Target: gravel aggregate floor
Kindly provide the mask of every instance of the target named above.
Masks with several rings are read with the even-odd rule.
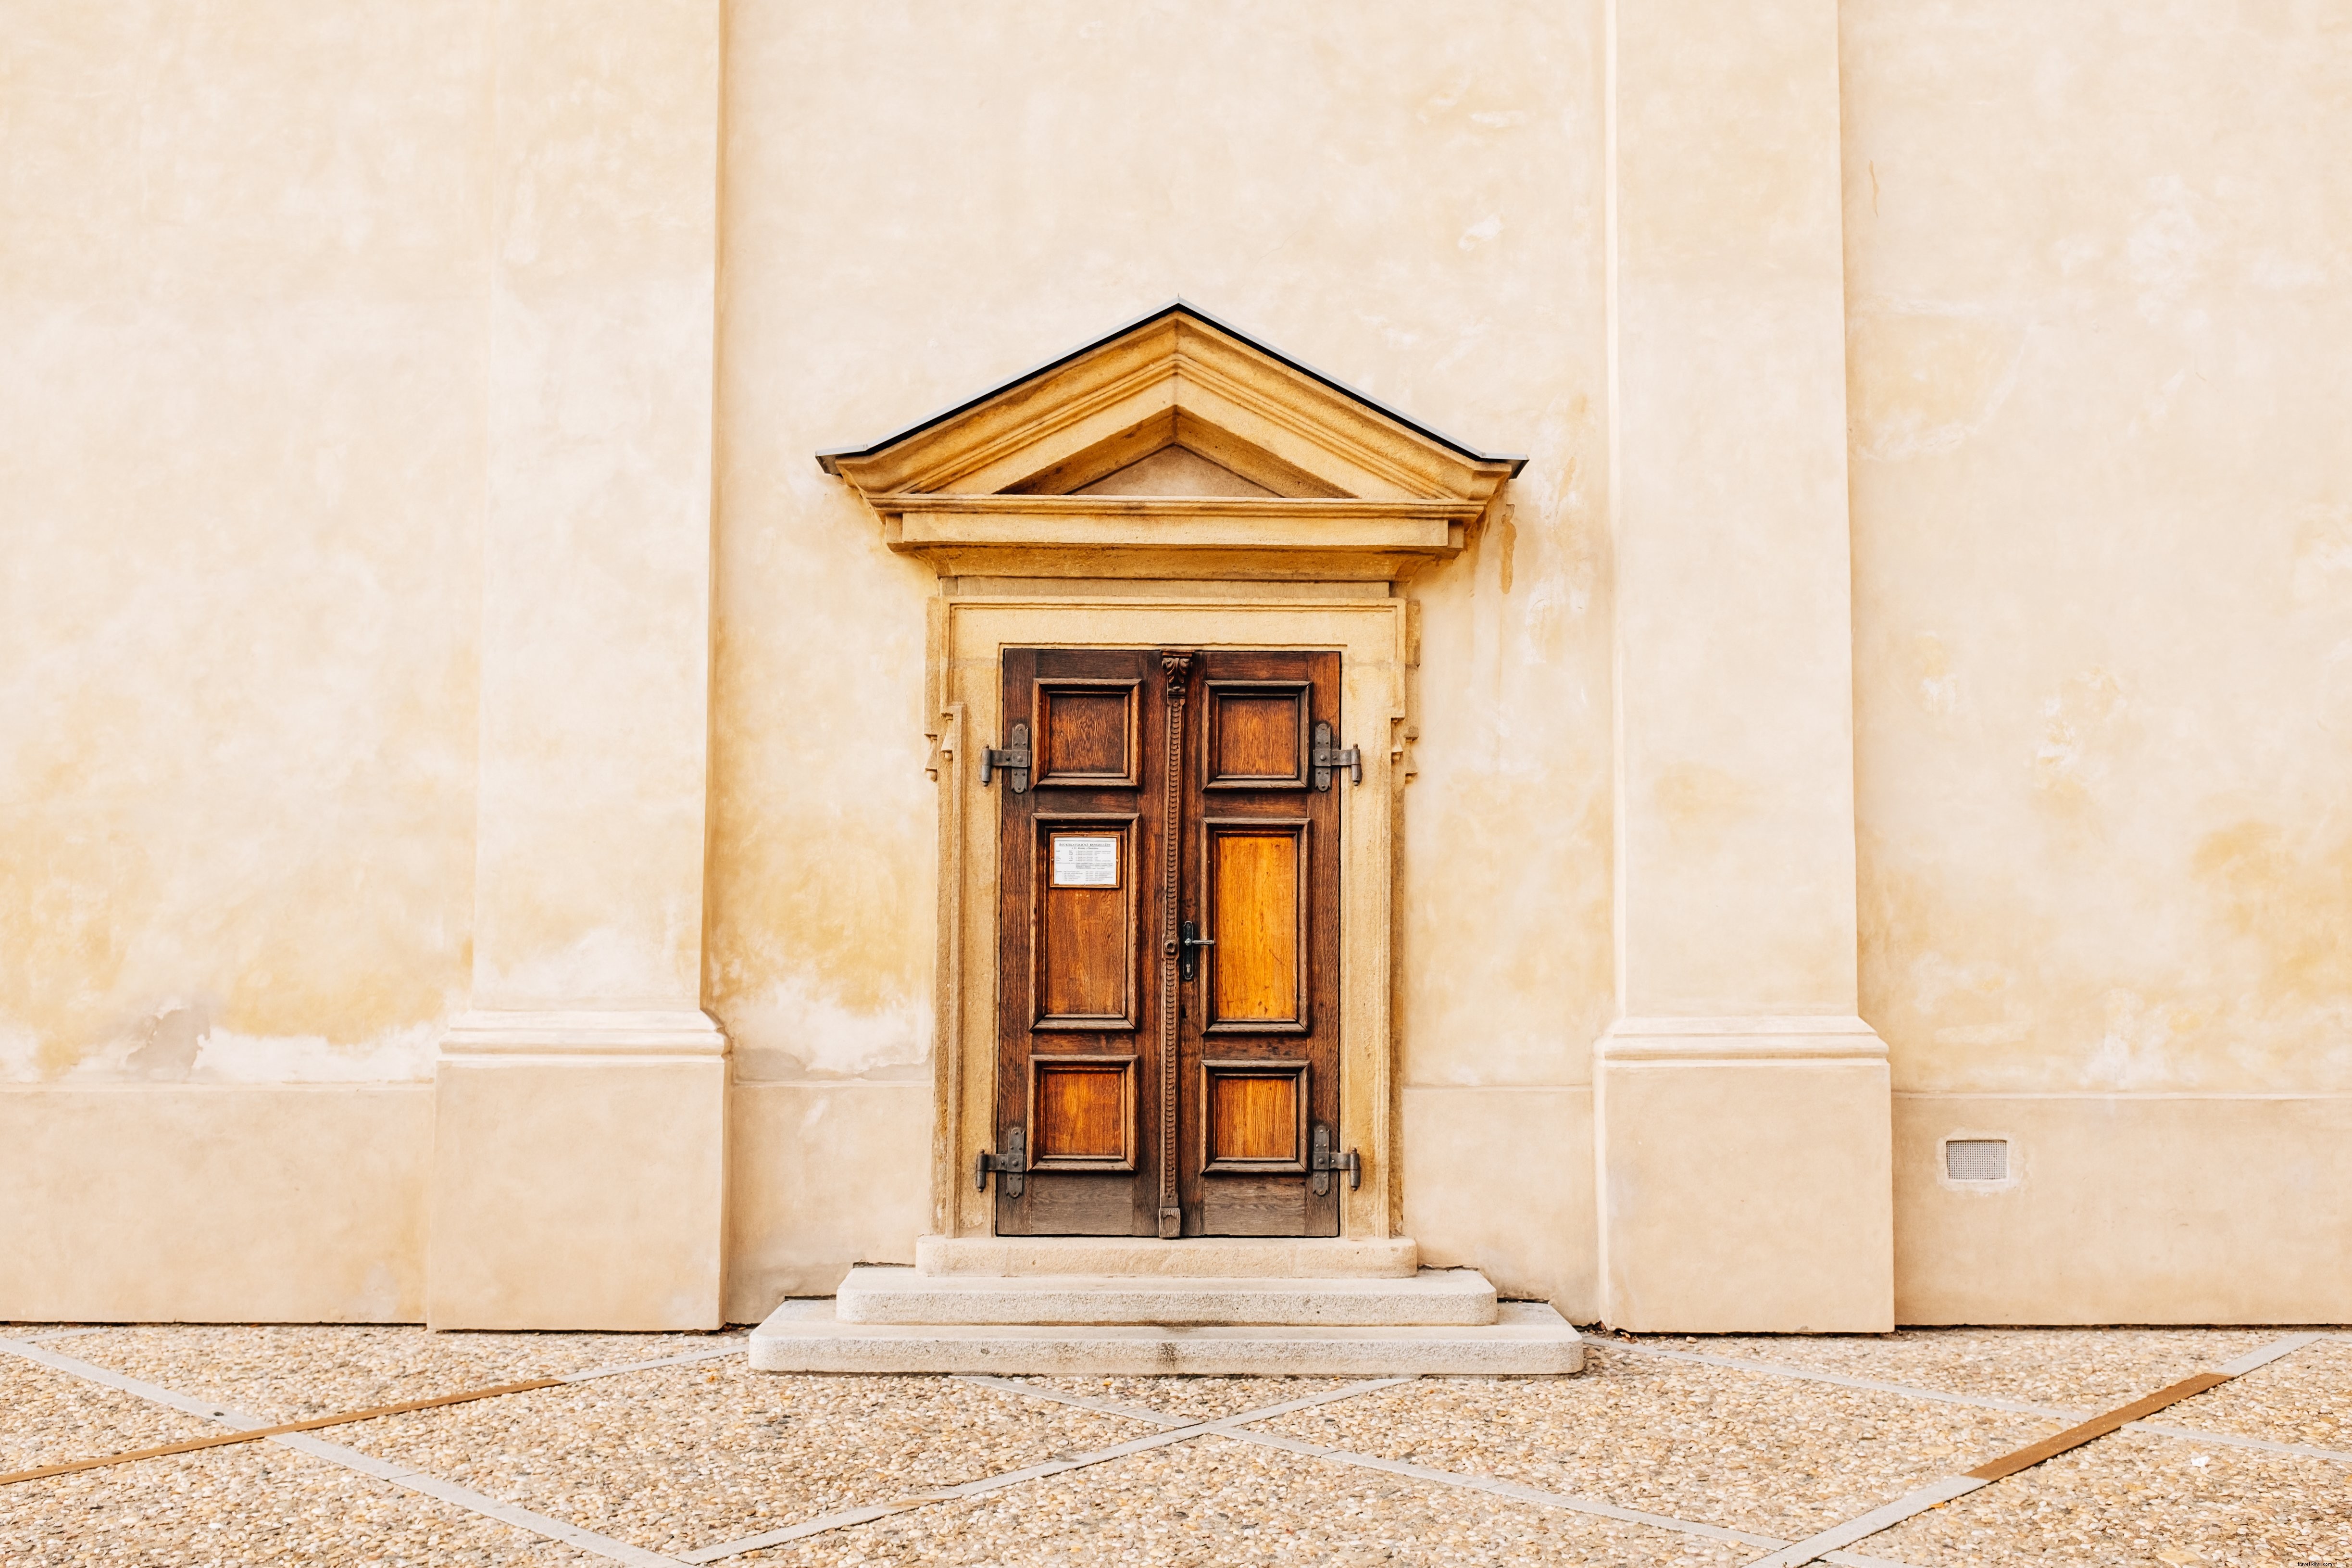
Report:
[[[695,1352],[740,1339],[737,1335],[429,1332],[416,1326],[173,1326],[120,1328],[58,1341],[51,1349],[199,1398],[215,1398],[271,1423],[297,1421],[499,1384]]]
[[[2352,1340],[2323,1340],[2151,1417],[2151,1425],[2196,1427],[2264,1439],[2352,1452]]]
[[[1010,1380],[1055,1393],[1095,1398],[1176,1417],[1216,1419],[1317,1394],[1360,1380],[1297,1377],[1036,1377]]]
[[[145,1568],[223,1568],[231,1564],[310,1563],[347,1568],[397,1564],[447,1564],[454,1568],[552,1568],[600,1560],[501,1523],[265,1442],[202,1451],[14,1485],[0,1493],[0,1561],[14,1568],[120,1564]]]
[[[1584,1375],[1559,1380],[1428,1379],[1276,1418],[1265,1429],[1328,1447],[1503,1479],[1549,1490],[1594,1496],[1621,1506],[1797,1540],[1863,1513],[1937,1476],[1962,1470],[2060,1430],[2063,1421],[1621,1354],[1596,1347]]]
[[[334,1440],[370,1454],[407,1463],[504,1500],[659,1552],[680,1552],[828,1514],[1115,1445],[1159,1429],[1146,1424],[945,1379],[864,1376],[786,1376],[753,1372],[742,1358],[645,1372],[338,1427]]]
[[[1659,1349],[1787,1364],[1954,1393],[2095,1412],[2109,1409],[2285,1336],[2286,1329],[1943,1329],[1902,1331],[1887,1336],[1738,1336],[1639,1339]]]
[[[951,1378],[758,1374],[735,1354],[336,1427],[320,1436],[667,1558],[1162,1434],[1151,1421]],[[1374,1458],[1541,1489],[1782,1540],[1801,1539],[2056,1430],[2065,1420],[1660,1358],[1594,1340],[1587,1373],[1567,1379],[1426,1379],[1357,1393],[1248,1428]],[[725,1559],[745,1563],[1101,1564],[1742,1564],[1765,1551],[1208,1433]],[[0,1565],[601,1564],[604,1556],[274,1444],[257,1442],[0,1487]],[[2125,1431],[1984,1489],[1851,1548],[1874,1559],[1934,1568],[2008,1568],[2011,1564],[2352,1568],[2352,1464]],[[150,1326],[104,1328],[41,1348],[274,1421],[299,1419],[522,1379],[726,1348],[720,1335],[430,1334],[413,1328]],[[1656,1348],[1790,1364],[1974,1395],[2102,1411],[2283,1337],[2288,1330],[1947,1330],[1875,1337],[1649,1339]],[[0,1354],[0,1468],[23,1468],[211,1434],[223,1427],[11,1354]],[[2171,1425],[2352,1451],[2352,1340],[2324,1339],[2161,1415]],[[1191,1419],[1223,1418],[1361,1384],[1360,1378],[1058,1378],[1021,1380],[1045,1392]]]
[[[730,1561],[810,1568],[822,1564],[1054,1564],[1079,1568],[1134,1564],[1571,1564],[1726,1568],[1761,1554],[1758,1550],[1368,1471],[1211,1436],[975,1499],[956,1501]]]
[[[2037,1568],[2175,1568],[2201,1563],[2221,1568],[2296,1568],[2352,1563],[2352,1467],[2238,1448],[2203,1447],[2128,1432],[2116,1434],[1910,1521],[1858,1549],[1928,1568],[2002,1568],[2031,1563]]]
[[[220,1429],[214,1424],[62,1373],[10,1359],[0,1369],[5,1397],[0,1397],[0,1473],[10,1473],[106,1454],[131,1451],[210,1435]]]

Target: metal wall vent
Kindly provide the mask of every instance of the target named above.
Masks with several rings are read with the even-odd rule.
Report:
[[[1953,1181],[1990,1182],[2006,1181],[2009,1173],[2008,1141],[1997,1139],[1951,1139],[1944,1144],[1947,1176]]]

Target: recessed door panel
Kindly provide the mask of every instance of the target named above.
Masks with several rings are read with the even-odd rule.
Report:
[[[1034,693],[1036,754],[1032,787],[1132,786],[1138,781],[1139,742],[1138,718],[1140,681],[1086,683],[1040,680]]]
[[[1213,790],[1306,787],[1309,757],[1308,729],[1312,688],[1303,685],[1272,682],[1212,681],[1204,688],[1202,748],[1205,763],[1204,787]]]
[[[1030,1158],[1034,1170],[1133,1171],[1136,1142],[1134,1057],[1055,1055],[1033,1056],[1030,1127],[1034,1130]]]
[[[1215,943],[1206,1026],[1216,1031],[1306,1028],[1307,823],[1213,819],[1206,826],[1207,879]]]
[[[1136,987],[1137,950],[1136,892],[1130,870],[1134,819],[1076,819],[1039,816],[1035,866],[1036,930],[1035,1027],[1042,1029],[1131,1030],[1137,1026]]]
[[[1260,1173],[1306,1171],[1309,1064],[1297,1061],[1212,1060],[1202,1062],[1203,1123],[1206,1138],[1202,1157],[1203,1170],[1210,1173],[1247,1172]]]

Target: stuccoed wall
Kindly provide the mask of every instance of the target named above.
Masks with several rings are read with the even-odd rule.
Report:
[[[882,434],[1179,293],[1469,442],[1532,455],[1505,513],[1412,591],[1423,605],[1399,938],[1406,1226],[1430,1251],[1581,1314],[1594,1300],[1589,1047],[1612,1012],[1601,8],[840,4],[740,0],[727,10],[706,1001],[735,1040],[729,1316],[830,1284],[850,1260],[904,1257],[926,1219],[935,795],[922,771],[923,570],[883,551],[871,519],[809,454]],[[1894,1052],[1899,1315],[1908,1321],[2337,1317],[2352,1217],[2352,828],[2340,804],[2352,746],[2352,35],[2328,8],[1850,1],[1842,8],[1863,1011]],[[239,4],[188,10],[38,4],[0,57],[10,148],[0,223],[0,1179],[21,1194],[0,1235],[0,1312],[416,1319],[434,1048],[470,979],[494,142],[488,22],[478,5]],[[1957,1131],[2016,1137],[2017,1184],[1979,1194],[1936,1179],[1939,1139]]]
[[[730,14],[709,1001],[735,1040],[739,1078],[776,1128],[871,1130],[803,1213],[870,1204],[873,1224],[851,1237],[828,1218],[738,1268],[744,1300],[828,1286],[854,1257],[907,1256],[927,1215],[936,795],[923,770],[923,604],[933,576],[883,549],[873,517],[811,455],[876,437],[1089,339],[1178,293],[1469,443],[1532,455],[1507,519],[1412,590],[1423,602],[1418,778],[1406,791],[1402,1053],[1407,1227],[1442,1259],[1486,1264],[1512,1289],[1590,1295],[1590,1147],[1579,1138],[1590,1043],[1609,1014],[1608,658],[1605,628],[1599,14],[1507,0],[1423,12],[1339,7],[749,4]],[[1531,1205],[1512,1224],[1496,1222],[1497,1189]]]
[[[483,479],[486,100],[472,5],[338,7],[249,4],[176,12],[69,5],[37,6],[0,66],[11,110],[0,289],[5,613],[0,615],[0,1076],[9,1080],[267,1081],[425,1077],[441,1021],[464,996],[471,890],[477,554]]]
[[[466,4],[331,6],[249,3],[201,8],[47,4],[15,7],[0,66],[9,170],[0,193],[0,1092],[21,1136],[0,1137],[15,1205],[0,1252],[0,1312],[417,1317],[419,1183],[435,1043],[467,991],[472,895],[478,540],[483,488],[488,104],[478,8]],[[275,1237],[242,1307],[217,1287],[221,1258],[250,1255],[257,1222]],[[251,1085],[414,1084],[323,1104]],[[175,1300],[154,1282],[175,1268],[187,1289]]]
[[[1901,1306],[1911,1319],[2062,1311],[2098,1318],[2343,1311],[2352,1046],[2352,17],[2329,6],[1848,3],[1843,7],[1864,1012],[1889,1041],[1898,1103]],[[2020,1189],[1982,1199],[1935,1182],[1936,1140],[1955,1129],[2013,1133],[2027,1169]],[[2337,1294],[2310,1277],[2285,1299],[2269,1260],[2328,1258]],[[2259,1095],[2331,1096],[2291,1107]]]

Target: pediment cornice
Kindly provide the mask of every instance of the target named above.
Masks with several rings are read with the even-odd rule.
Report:
[[[1525,459],[1472,449],[1179,302],[864,448],[821,453],[819,462],[856,488],[881,519],[889,548],[929,560],[943,575],[1394,577],[1460,550],[1464,532]],[[1224,493],[1124,493],[1120,480],[1150,471],[1195,476],[1218,471]],[[1138,466],[1172,447],[1184,463],[1151,471]]]

